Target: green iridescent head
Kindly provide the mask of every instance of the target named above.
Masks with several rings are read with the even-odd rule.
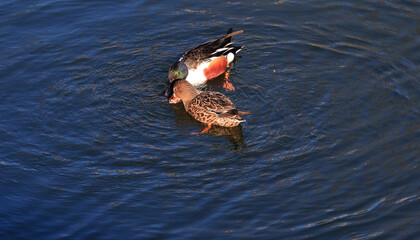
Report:
[[[177,79],[185,79],[188,75],[188,69],[185,63],[180,61],[176,61],[172,66],[169,71],[169,75],[168,77],[170,82],[171,82]]]

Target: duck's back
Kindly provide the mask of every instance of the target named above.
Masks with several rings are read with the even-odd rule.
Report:
[[[239,116],[235,106],[226,96],[221,93],[217,92],[209,91],[202,92],[193,99],[188,107],[187,112],[197,120],[201,122],[213,125],[217,125],[227,127],[232,127],[236,126],[245,121],[243,118]]]

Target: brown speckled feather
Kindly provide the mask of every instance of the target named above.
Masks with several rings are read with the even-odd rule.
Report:
[[[209,91],[205,91],[198,94],[191,102],[188,107],[187,112],[193,116],[198,121],[212,125],[217,125],[227,127],[232,127],[236,126],[245,121],[242,117],[239,116],[235,106],[226,96],[221,93]]]

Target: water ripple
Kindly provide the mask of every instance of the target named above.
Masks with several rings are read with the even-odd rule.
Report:
[[[104,4],[100,1],[88,2],[48,1],[32,3],[5,1],[0,2],[0,70],[2,90],[0,97],[0,169],[1,197],[0,238],[39,239],[121,239],[169,238],[198,239],[204,237],[216,239],[292,239],[315,238],[323,239],[416,238],[418,234],[418,186],[419,112],[420,106],[419,53],[417,2],[409,0],[401,2],[288,1],[230,2],[221,5],[208,2],[176,2],[147,0]],[[159,95],[166,86],[168,67],[192,47],[224,34],[229,27],[245,31],[232,39],[245,47],[230,70],[229,79],[236,91],[224,91],[222,78],[212,81],[203,89],[223,92],[242,110],[251,112],[246,122],[235,128],[213,127],[209,133],[198,136],[193,134],[206,127],[189,116],[182,105],[169,105]]]

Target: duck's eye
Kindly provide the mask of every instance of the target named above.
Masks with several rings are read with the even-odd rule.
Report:
[[[176,77],[179,77],[180,73],[178,72],[176,75]]]

